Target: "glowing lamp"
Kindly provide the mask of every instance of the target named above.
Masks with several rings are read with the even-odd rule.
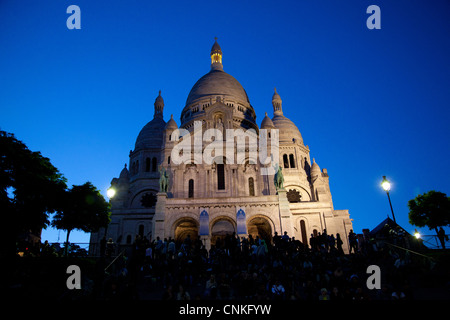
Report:
[[[386,178],[386,176],[383,176],[383,179],[381,183],[382,188],[386,191],[389,202],[389,203],[391,210],[394,223],[395,222],[396,222],[394,213],[390,197],[389,192],[391,188],[391,184],[390,183]]]
[[[383,179],[381,185],[383,189],[387,192],[389,192],[391,188],[391,184],[390,183],[386,178],[386,176],[383,176]]]
[[[113,188],[109,188],[107,191],[107,195],[109,199],[110,197],[110,199],[114,197],[116,193],[116,190]]]

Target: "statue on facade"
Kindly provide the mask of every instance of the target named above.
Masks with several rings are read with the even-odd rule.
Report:
[[[160,185],[160,192],[162,192],[167,193],[168,189],[168,185],[169,179],[166,169],[161,165],[159,169],[160,177],[159,183]]]
[[[274,181],[276,189],[277,190],[283,189],[284,187],[284,179],[281,166],[278,166],[278,170],[276,172],[274,176]]]

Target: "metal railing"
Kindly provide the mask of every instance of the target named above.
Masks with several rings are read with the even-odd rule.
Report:
[[[100,244],[96,243],[87,243],[69,242],[68,248],[65,242],[54,242],[49,244],[49,248],[50,246],[52,252],[56,253],[57,255],[61,255],[65,253],[66,247],[70,256],[89,257],[98,257],[102,256],[99,251]],[[115,245],[113,252],[110,254],[115,257],[118,255],[122,255],[130,245]],[[41,252],[43,249],[43,243],[41,246]]]
[[[419,240],[422,240],[423,244],[427,247],[431,249],[444,249],[440,240],[438,236],[436,235],[421,235]],[[444,241],[445,249],[446,249],[450,248],[450,242],[448,238],[447,237]]]
[[[90,243],[54,242],[47,242],[41,243],[37,242],[37,243],[26,245],[22,244],[18,245],[16,249],[18,255],[23,256],[29,255],[40,256],[62,256],[66,255],[80,257],[85,257],[90,256],[89,251],[90,247]]]
[[[392,250],[397,253],[398,258],[399,266],[403,264],[411,264],[412,262],[416,265],[420,265],[429,269],[430,270],[436,266],[437,262],[435,258],[417,251],[413,250],[397,245],[384,241],[383,240],[383,245],[388,246]],[[394,263],[397,264],[397,261]]]
[[[104,270],[105,272],[115,263],[117,259],[123,255],[125,253],[126,249],[125,249],[121,251],[109,264]]]
[[[431,257],[416,251],[406,248],[400,246],[387,242],[385,242],[386,245],[402,250],[406,252],[408,252],[421,257],[432,260],[434,259]]]

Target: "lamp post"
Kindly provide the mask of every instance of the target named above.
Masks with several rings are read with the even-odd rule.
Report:
[[[391,187],[391,186],[390,182],[386,179],[386,176],[383,176],[383,179],[381,184],[382,188],[386,191],[388,198],[392,214],[393,218],[393,221],[396,222],[396,221],[392,205],[390,198],[389,192]]]
[[[116,191],[115,188],[111,187],[107,189],[107,196],[109,200],[110,205],[111,203],[111,199],[116,195]],[[106,225],[105,230],[104,236],[106,237],[107,233],[108,225],[107,227]]]

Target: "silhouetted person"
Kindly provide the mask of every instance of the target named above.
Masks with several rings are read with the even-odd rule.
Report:
[[[106,252],[105,252],[107,257],[111,257],[115,252],[115,245],[112,238],[109,238],[108,242],[106,244]]]
[[[106,252],[106,236],[105,236],[101,239],[100,244],[100,256],[103,257],[104,257],[104,256]]]
[[[443,249],[445,249],[445,242],[448,238],[448,236],[446,236],[445,232],[441,226],[437,234],[437,235],[441,243]]]
[[[355,254],[357,251],[357,237],[353,230],[350,230],[348,238],[349,238],[349,242],[350,246],[349,253],[353,252],[352,251],[353,248]]]
[[[341,238],[340,239],[340,235],[338,232],[336,235],[336,240],[337,250],[339,254],[344,254],[343,247],[342,249],[343,242]]]
[[[173,293],[172,285],[168,285],[163,294],[162,300],[168,301],[171,300],[175,300],[175,297]]]

